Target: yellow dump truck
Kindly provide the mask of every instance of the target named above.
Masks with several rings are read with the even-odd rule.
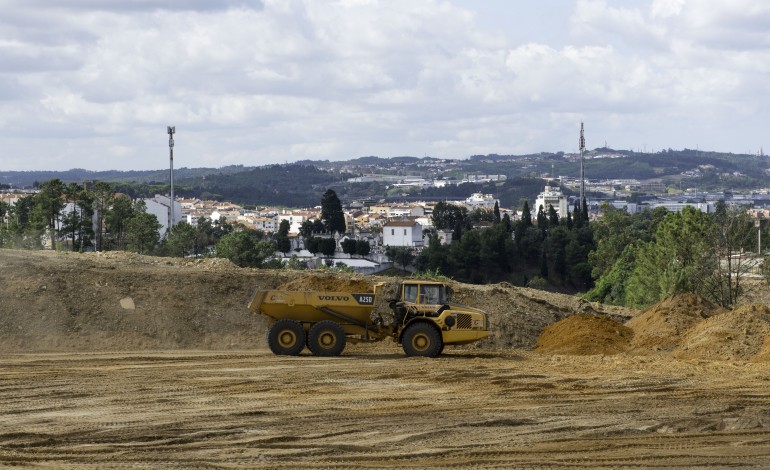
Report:
[[[400,283],[398,298],[388,299],[391,315],[380,313],[375,306],[385,304],[377,301],[384,283],[375,284],[372,293],[266,290],[256,292],[248,308],[269,317],[268,344],[273,353],[279,355],[298,355],[306,346],[315,356],[335,356],[341,354],[347,343],[380,341],[389,337],[401,345],[407,355],[433,357],[440,355],[446,345],[462,345],[480,340],[489,336],[487,315],[478,309],[448,303],[447,286],[441,282],[405,280]]]

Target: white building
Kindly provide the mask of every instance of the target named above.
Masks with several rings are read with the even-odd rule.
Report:
[[[549,186],[546,186],[544,192],[540,193],[536,199],[534,208],[530,211],[533,217],[538,213],[540,206],[542,206],[547,215],[549,205],[555,209],[559,217],[566,217],[569,211],[567,199],[558,188],[553,188]]]
[[[383,225],[383,245],[390,246],[423,247],[422,226],[417,222],[409,220],[405,221],[401,220],[399,221],[390,221]]]
[[[290,226],[289,233],[299,233],[302,224],[307,218],[303,215],[298,215],[284,211],[278,217],[279,226],[281,221],[286,220],[289,222]]]
[[[171,218],[171,199],[167,196],[159,195],[155,195],[154,198],[143,199],[147,207],[147,213],[155,215],[161,225],[159,232],[160,237],[163,238],[172,224],[177,224],[183,220],[182,209],[181,205],[178,201],[174,201],[174,219],[172,223]]]
[[[495,199],[491,194],[474,193],[468,198],[466,198],[465,203],[466,207],[470,210],[477,209],[483,209],[490,210],[494,209],[496,202],[499,207],[499,200]]]

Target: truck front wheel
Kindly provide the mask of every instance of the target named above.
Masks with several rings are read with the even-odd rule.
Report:
[[[443,342],[440,332],[434,327],[426,323],[415,323],[408,327],[404,333],[402,339],[402,346],[406,354],[410,356],[435,357],[439,355],[443,348]]]
[[[329,320],[322,320],[311,327],[308,333],[308,347],[316,356],[337,356],[341,354],[345,347],[346,343],[346,337],[343,328],[336,322]]]
[[[296,356],[303,350],[306,344],[306,334],[304,329],[301,324],[293,320],[287,319],[278,320],[268,331],[268,345],[272,352],[277,355],[289,355]]]

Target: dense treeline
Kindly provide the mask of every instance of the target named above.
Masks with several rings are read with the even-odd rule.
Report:
[[[512,222],[507,215],[501,217],[497,207],[492,211],[474,211],[469,213],[464,207],[439,202],[434,210],[433,221],[436,229],[453,229],[453,242],[449,245],[440,243],[438,235],[432,233],[425,248],[413,261],[419,271],[440,273],[461,281],[475,283],[505,282],[542,287],[550,286],[565,291],[584,291],[592,286],[591,268],[588,262],[588,255],[594,248],[592,231],[588,221],[588,214],[577,206],[565,217],[559,217],[552,205],[547,208],[539,207],[535,219],[537,223],[533,223],[528,203],[524,202],[521,220]],[[480,220],[492,221],[491,227],[476,229],[471,227]]]
[[[597,285],[585,295],[588,299],[608,303],[639,307],[647,306],[669,295],[688,292],[697,294],[724,307],[732,307],[746,291],[745,277],[757,264],[757,259],[749,254],[756,253],[759,233],[754,221],[742,208],[729,208],[721,201],[712,215],[687,207],[681,212],[668,212],[661,208],[636,214],[605,207],[603,219],[593,225],[598,247],[589,257]],[[766,226],[764,230],[763,238],[767,236]]]
[[[66,184],[57,178],[39,184],[39,192],[20,199],[12,206],[0,202],[0,219],[6,223],[0,224],[0,247],[11,248],[42,249],[46,246],[67,251],[101,251],[118,250],[150,255],[184,257],[218,256],[228,258],[238,265],[251,267],[280,266],[274,255],[277,250],[287,251],[288,222],[283,223],[278,233],[271,238],[261,231],[247,230],[237,225],[200,218],[194,226],[184,222],[176,223],[161,240],[159,233],[161,225],[155,215],[146,212],[146,204],[142,199],[134,200],[116,191],[108,182],[97,182],[86,187],[75,183]]]
[[[639,307],[649,305],[675,293],[692,292],[729,308],[746,292],[745,275],[757,266],[757,257],[747,255],[757,250],[758,238],[770,239],[767,227],[758,226],[745,210],[720,202],[712,215],[688,207],[674,214],[661,208],[634,214],[604,206],[602,219],[589,223],[585,201],[561,218],[553,207],[539,207],[533,215],[526,200],[519,220],[513,221],[495,206],[494,210],[469,210],[461,206],[443,202],[436,204],[432,217],[435,229],[427,232],[427,244],[419,254],[405,247],[387,247],[385,254],[402,267],[412,266],[422,273],[448,276],[460,281],[475,283],[510,282],[519,285],[585,293],[587,299],[608,303]],[[212,256],[226,257],[241,267],[281,267],[276,251],[287,255],[291,250],[288,221],[282,221],[278,231],[272,235],[225,223],[201,219],[194,225],[179,222],[161,239],[158,232],[161,225],[141,199],[133,201],[105,182],[97,182],[87,187],[55,179],[41,183],[36,194],[21,198],[15,205],[0,204],[0,247],[39,249],[48,246],[71,251],[124,250],[146,254],[187,257]],[[344,254],[367,256],[372,249],[366,241],[341,238],[347,230],[340,200],[334,190],[328,188],[321,197],[321,220],[304,222],[301,233],[310,252],[332,256],[339,250],[338,237]],[[452,233],[452,244],[441,244],[439,234]],[[302,266],[296,260],[291,267]]]

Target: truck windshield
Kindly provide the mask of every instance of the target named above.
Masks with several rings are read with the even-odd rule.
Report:
[[[422,285],[421,288],[420,295],[422,303],[429,304],[444,304],[445,300],[444,291],[440,285]]]

